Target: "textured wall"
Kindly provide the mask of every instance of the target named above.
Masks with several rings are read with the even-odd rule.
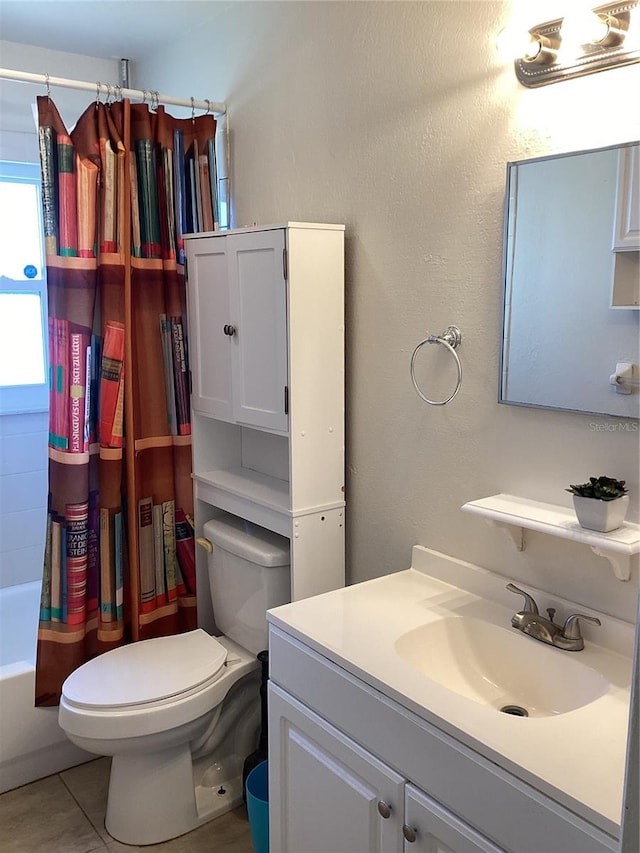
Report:
[[[499,63],[494,37],[510,18],[509,2],[267,2],[220,3],[209,27],[177,35],[172,49],[136,66],[133,84],[178,95],[226,101],[230,107],[236,224],[267,223],[291,219],[344,222],[347,227],[347,346],[348,558],[350,581],[357,581],[406,567],[416,542],[503,572],[508,576],[632,618],[636,586],[616,582],[607,564],[584,548],[531,534],[526,552],[518,554],[503,534],[458,511],[464,501],[502,491],[570,505],[564,485],[601,472],[628,479],[638,507],[638,435],[606,419],[497,405],[503,203],[506,161],[640,138],[639,65],[532,91],[519,88],[511,69]],[[432,409],[420,401],[409,382],[409,359],[414,346],[428,332],[440,332],[451,322],[463,329],[464,388],[450,407]],[[450,387],[452,372],[442,353],[429,350],[420,378],[435,396]]]

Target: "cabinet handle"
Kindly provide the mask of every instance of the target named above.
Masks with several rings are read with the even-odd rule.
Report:
[[[378,802],[377,807],[379,815],[384,819],[389,819],[392,811],[391,806],[382,800]]]
[[[202,547],[207,553],[213,553],[213,545],[210,540],[203,537],[196,537],[196,543]]]
[[[228,336],[232,336],[235,335],[236,331],[235,327],[233,325],[229,324],[225,324],[223,328],[224,334]]]
[[[417,832],[415,828],[405,824],[402,828],[403,837],[407,842],[412,843],[416,842],[417,836]]]

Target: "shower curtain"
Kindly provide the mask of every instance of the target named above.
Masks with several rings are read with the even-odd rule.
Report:
[[[187,337],[184,274],[184,233],[218,228],[214,117],[210,115],[175,120],[162,107],[121,101],[91,103],[69,132],[51,98],[39,97],[38,106],[49,318],[49,499],[36,668],[36,706],[57,705],[64,678],[85,661],[121,644],[187,630],[196,627],[195,576]]]

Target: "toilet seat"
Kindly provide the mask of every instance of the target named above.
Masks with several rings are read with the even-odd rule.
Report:
[[[223,636],[218,640],[198,629],[187,634],[149,640],[112,650],[88,662],[70,675],[63,685],[59,711],[59,723],[70,737],[99,739],[134,738],[163,732],[191,722],[215,708],[224,699],[231,687],[237,680],[258,667],[255,657]],[[115,704],[106,694],[106,685],[99,684],[99,673],[108,671],[115,679],[123,680],[123,670],[129,667],[129,659],[144,658],[150,648],[156,661],[153,669],[158,670],[157,660],[165,660],[164,648],[178,671],[181,667],[190,674],[182,676],[183,693],[170,688],[168,678],[164,679],[162,691],[147,687],[136,692],[130,676],[126,686],[120,686],[118,700]],[[125,694],[139,699],[136,703],[122,704]],[[133,657],[128,653],[138,646],[146,647]],[[188,649],[193,651],[196,660],[190,660]]]
[[[146,640],[114,649],[87,662],[71,673],[64,683],[62,692],[67,702],[74,707],[94,711],[158,706],[175,697],[184,698],[206,687],[221,676],[227,657],[227,650],[217,640],[199,628],[188,633]]]

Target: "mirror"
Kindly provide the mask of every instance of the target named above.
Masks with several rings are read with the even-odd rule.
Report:
[[[507,164],[507,192],[505,214],[503,331],[499,402],[503,403],[632,418],[640,418],[640,358],[639,329],[640,233],[638,227],[639,144],[629,144]],[[612,377],[624,377],[613,384]]]

